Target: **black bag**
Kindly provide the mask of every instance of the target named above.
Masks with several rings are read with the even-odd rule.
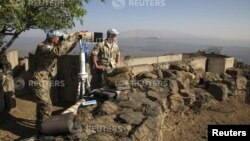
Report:
[[[91,94],[95,95],[94,96],[94,98],[105,100],[112,100],[117,98],[118,92],[115,90],[100,88],[101,89],[96,89],[91,92]]]
[[[74,120],[75,118],[75,117],[73,113],[69,113],[65,114],[52,116],[47,119],[41,124],[41,128],[40,132],[43,134],[48,135],[57,135],[70,133],[74,133],[81,132],[80,130],[82,129],[80,125],[79,127]]]

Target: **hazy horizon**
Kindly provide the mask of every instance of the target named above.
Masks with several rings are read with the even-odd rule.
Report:
[[[156,55],[160,55],[168,53],[183,53],[196,52],[201,49],[212,47],[223,47],[222,54],[234,56],[238,59],[250,64],[250,59],[249,55],[250,51],[250,43],[245,41],[229,40],[218,39],[208,38],[203,38],[186,34],[186,33],[175,32],[171,31],[171,32],[164,31],[158,32],[151,30],[140,30],[140,33],[138,30],[122,32],[119,36],[119,45],[123,56],[127,55],[144,56]],[[17,49],[22,57],[27,56],[29,52],[34,52],[38,43],[39,43],[45,39],[45,33],[44,35],[39,37],[20,37],[13,45],[10,49],[11,50]],[[89,44],[90,50],[93,48],[94,44]],[[77,55],[77,49],[72,52]]]

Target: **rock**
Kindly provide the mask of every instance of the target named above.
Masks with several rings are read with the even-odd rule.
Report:
[[[236,81],[237,89],[240,90],[246,90],[247,89],[246,85],[247,87],[247,79],[243,76],[238,76],[237,78],[236,76]]]
[[[157,72],[158,77],[161,79],[165,78],[164,77],[162,70],[158,69]]]
[[[175,75],[172,70],[166,69],[168,70],[162,70],[163,76],[163,78],[171,78],[175,77]]]
[[[239,76],[243,74],[243,70],[241,69],[234,68],[230,68],[226,70],[226,73],[233,77]]]
[[[125,101],[121,101],[117,104],[121,107],[124,108],[141,109],[140,108],[142,105],[150,107],[154,107],[155,106],[155,102],[151,100],[148,98],[146,98],[146,93],[138,92],[136,93],[130,94],[128,97],[129,100]]]
[[[194,92],[188,89],[182,89],[181,91],[180,89],[180,94],[183,98],[184,102],[184,104],[188,106],[192,105],[195,101],[196,100]]]
[[[130,82],[130,77],[129,73],[125,72],[127,73],[121,73],[113,76],[109,76],[105,78],[106,82],[106,85],[109,87],[114,87],[112,88],[121,87],[130,87],[129,80]]]
[[[187,79],[178,77],[176,80],[177,80],[178,85],[179,89],[189,89],[190,87],[190,81]]]
[[[205,90],[200,88],[193,88],[195,95],[196,101],[192,104],[191,109],[196,112],[200,112],[201,110],[201,109],[210,107],[212,105],[216,102],[217,102],[211,94]]]
[[[155,87],[159,84],[156,82],[160,82],[160,81],[148,78],[144,78],[139,80],[134,80],[131,82],[131,86],[134,87],[138,87],[142,90],[140,91],[146,91],[147,89],[147,88],[151,87]]]
[[[119,141],[133,141],[133,140],[127,137],[123,138],[119,138]]]
[[[94,135],[90,135],[87,140],[90,141],[116,141],[114,137],[108,134],[92,134]]]
[[[172,79],[168,79],[166,80],[168,83],[168,85],[170,92],[175,93],[177,93],[179,91],[179,87],[177,81]]]
[[[122,80],[121,82],[120,80],[118,84],[117,82],[115,86],[117,90],[121,91],[130,90],[131,86],[130,88],[130,82],[127,80]]]
[[[191,81],[193,81],[196,77],[193,73],[187,72],[186,73],[187,80],[188,79]]]
[[[156,103],[151,100],[147,98],[142,98],[137,100],[142,102],[142,105],[149,107],[154,107]]]
[[[230,90],[229,95],[233,96],[231,95],[237,95],[237,89],[235,80],[231,77],[232,78],[226,78],[221,81],[221,83],[227,85],[228,89]]]
[[[158,103],[154,103],[154,106],[150,106],[144,105],[141,107],[142,108],[137,111],[141,111],[144,115],[152,117],[155,117],[162,113],[162,111],[163,111],[167,110],[163,108],[165,107],[160,107],[163,106]],[[163,102],[166,102],[166,98],[165,101]]]
[[[130,99],[132,100],[123,101],[119,102],[118,105],[123,108],[137,108],[141,106],[142,104],[142,102],[140,101],[134,100],[136,99]]]
[[[149,90],[147,93],[147,98],[148,98],[152,101],[159,103],[159,104],[160,105],[156,104],[155,105],[156,108],[157,106],[163,109],[162,110],[162,111],[166,111],[168,107],[167,106],[167,95],[162,93],[157,92]]]
[[[118,109],[117,105],[114,103],[109,101],[105,101],[101,106],[99,110],[100,110],[100,112],[107,115],[116,113]]]
[[[147,92],[147,97],[153,101],[159,100],[162,98],[160,96],[157,92],[150,90]]]
[[[179,71],[175,72],[176,74],[176,79],[178,83],[179,89],[189,89],[190,85],[190,82],[187,76],[187,73],[183,71]]]
[[[80,123],[84,122],[88,122],[92,120],[93,120],[94,116],[93,118],[92,112],[96,109],[97,105],[92,105],[88,106],[85,106],[81,107],[81,105],[78,109],[77,114],[76,118],[77,116],[77,121],[81,122]]]
[[[125,112],[119,115],[119,118],[124,121],[124,122],[129,124],[132,125],[138,125],[143,121],[144,117],[144,115],[140,112],[135,112],[128,110],[130,111],[125,111]]]
[[[207,91],[201,88],[193,88],[194,93],[196,97],[196,101],[200,101],[202,103],[206,103],[212,100],[213,98],[213,96]]]
[[[131,68],[129,67],[122,67],[118,68],[115,68],[112,73],[114,75],[120,74],[123,73],[130,73],[131,72]]]
[[[134,141],[163,141],[164,139],[164,134],[162,129],[164,129],[164,120],[166,116],[166,113],[162,113],[155,117],[149,117],[137,128],[136,128],[134,132],[132,132],[131,136]]]
[[[206,72],[204,76],[204,78],[203,78],[205,83],[214,82],[220,82],[221,80],[220,75],[216,73],[210,72]]]
[[[169,99],[170,103],[170,109],[175,112],[179,112],[184,109],[184,100],[183,99],[179,94],[175,93],[176,94],[172,94]]]
[[[117,97],[117,101],[125,101],[129,100],[129,96],[128,96],[130,92],[131,91],[121,91],[121,92]]]
[[[116,135],[123,136],[128,136],[129,133],[132,128],[130,125],[126,124],[120,124],[114,121],[115,118],[117,118],[117,115],[112,115],[106,116],[107,115],[98,117],[92,121],[88,123],[84,123],[83,126],[87,134],[89,135],[97,133],[103,133]]]
[[[132,66],[131,69],[132,74],[135,76],[139,74],[139,73],[146,72],[152,72],[154,69],[155,68],[151,65],[135,65],[137,66]]]
[[[219,101],[223,101],[223,100],[227,99],[229,91],[226,85],[225,84],[217,83],[210,83],[210,84],[207,90],[208,90],[209,93],[213,96],[214,96],[215,99]]]
[[[169,66],[169,69],[173,70],[184,71],[189,72],[190,68],[189,65],[183,62],[177,62],[179,63],[174,63]]]
[[[157,77],[157,75],[150,72],[146,72],[142,74],[141,77],[142,78],[147,78],[156,79]]]
[[[116,115],[105,115],[103,116],[98,116],[93,120],[89,122],[83,122],[82,125],[84,128],[83,128],[86,132],[89,135],[97,133],[114,133],[112,132],[116,133],[123,132],[119,130],[116,129],[121,125],[118,125],[114,120],[116,117]],[[114,128],[114,130],[113,130],[109,128]]]
[[[130,100],[136,99],[137,100],[141,99],[146,97],[146,93],[144,92],[137,91],[133,93],[131,93],[128,95]]]

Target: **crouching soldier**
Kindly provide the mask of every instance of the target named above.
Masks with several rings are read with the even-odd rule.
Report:
[[[41,123],[50,116],[51,116],[52,109],[51,108],[52,104],[50,96],[51,83],[50,80],[52,73],[56,66],[57,58],[63,55],[65,55],[72,51],[76,45],[78,41],[78,35],[85,36],[85,32],[77,32],[69,35],[61,32],[57,30],[53,30],[48,32],[46,40],[39,44],[37,47],[34,58],[34,63],[33,86],[33,90],[35,95],[37,107],[36,108],[36,124],[38,131],[39,131],[41,127]]]
[[[115,29],[112,28],[107,31],[107,38],[104,42],[98,43],[96,45],[93,49],[91,54],[92,74],[91,86],[93,90],[94,89],[99,88],[104,86],[105,82],[105,77],[111,74],[114,68],[118,67],[120,64],[120,52],[119,48],[117,44],[117,35],[120,33]]]

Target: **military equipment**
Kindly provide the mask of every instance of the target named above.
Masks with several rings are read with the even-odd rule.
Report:
[[[76,99],[76,101],[78,101],[82,99],[84,99],[85,93],[86,95],[86,90],[90,89],[90,85],[88,79],[88,75],[86,71],[86,61],[87,45],[86,41],[84,41],[82,36],[79,36],[80,52],[80,71],[78,75],[78,91]]]
[[[206,54],[220,54],[220,53],[223,48],[224,47],[210,47],[212,48],[201,49],[198,51],[199,53]]]
[[[91,93],[94,97],[95,98],[101,100],[111,100],[116,99],[119,94],[120,94],[120,91],[110,89],[100,88],[101,89],[96,89],[91,92]]]
[[[80,133],[82,129],[80,125],[77,125],[76,121],[75,123],[75,116],[74,114],[70,112],[70,113],[60,115],[52,116],[48,118],[41,124],[41,128],[40,132],[43,134],[48,135],[57,135],[71,133]]]
[[[74,113],[72,114],[76,115],[79,107],[82,103],[83,102],[85,101],[83,100],[76,103],[76,104],[65,110],[62,114]]]
[[[86,36],[82,37],[83,40],[87,42],[103,42],[103,33],[99,32],[86,32]]]

